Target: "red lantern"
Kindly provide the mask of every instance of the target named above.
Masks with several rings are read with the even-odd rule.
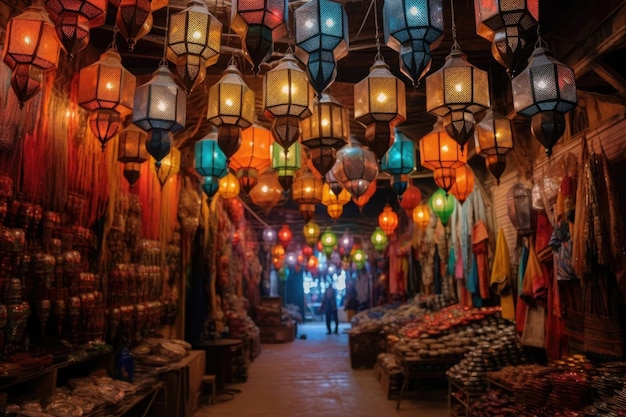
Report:
[[[416,187],[409,181],[408,186],[404,193],[402,195],[400,202],[400,207],[404,209],[408,213],[412,213],[413,209],[418,205],[419,205],[422,199],[422,195],[420,189]]]
[[[287,225],[283,225],[281,229],[279,230],[278,235],[278,239],[282,246],[286,248],[290,242],[292,238],[292,232],[289,226]]]

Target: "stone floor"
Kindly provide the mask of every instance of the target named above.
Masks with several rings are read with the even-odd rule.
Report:
[[[324,324],[316,322],[299,325],[298,336],[306,335],[306,339],[297,339],[291,343],[279,344],[263,344],[260,355],[249,365],[247,382],[239,384],[232,384],[227,387],[242,390],[231,399],[220,394],[216,405],[202,406],[193,417],[380,417],[395,416],[441,417],[450,415],[447,407],[445,386],[440,385],[436,387],[423,386],[418,393],[412,393],[401,402],[400,410],[396,410],[396,400],[388,400],[372,370],[353,370],[350,365],[348,335],[342,332],[349,326],[342,323],[338,334],[327,335]]]

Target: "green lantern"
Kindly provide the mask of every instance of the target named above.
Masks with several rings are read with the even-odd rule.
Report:
[[[436,191],[435,191],[428,201],[429,205],[431,209],[437,216],[445,227],[450,217],[454,210],[456,204],[456,200],[454,196],[445,192],[441,187]]]
[[[330,230],[326,230],[320,237],[320,241],[322,245],[324,253],[329,257],[332,253],[333,250],[337,243],[337,235]]]
[[[371,237],[371,241],[375,249],[380,252],[384,250],[388,243],[388,240],[387,236],[384,232],[380,227],[376,227],[375,231],[372,233]]]
[[[365,265],[366,260],[366,256],[363,250],[359,249],[356,249],[352,254],[352,261],[358,269],[362,269]]]

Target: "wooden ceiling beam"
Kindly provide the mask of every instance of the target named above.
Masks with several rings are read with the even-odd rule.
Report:
[[[601,59],[597,59],[591,63],[591,69],[599,76],[615,89],[622,98],[626,98],[626,79],[607,65],[604,65],[604,63]]]

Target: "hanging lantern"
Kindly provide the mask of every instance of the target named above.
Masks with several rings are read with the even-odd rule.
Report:
[[[79,75],[78,104],[82,107],[91,112],[90,119],[90,127],[95,136],[100,140],[103,149],[106,142],[116,134],[123,118],[132,113],[134,105],[136,85],[136,80],[134,75],[123,67],[120,54],[115,49],[109,49],[102,54],[97,62],[81,69]]]
[[[313,250],[312,246],[309,246],[307,245],[302,248],[302,254],[304,258],[304,260],[308,262],[309,259],[312,255],[313,257]]]
[[[277,235],[276,230],[270,227],[268,227],[263,230],[262,237],[264,243],[271,244],[277,241]]]
[[[375,193],[377,188],[377,183],[376,181],[372,181],[369,185],[367,191],[363,194],[358,197],[356,197],[352,196],[352,200],[359,209],[360,210],[368,203],[371,198]]]
[[[438,47],[443,37],[444,30],[443,7],[442,0],[385,0],[383,7],[383,24],[385,40],[389,47],[400,53],[400,69],[412,82],[416,88],[419,84],[420,79],[429,71],[431,64],[431,51]]]
[[[455,180],[449,192],[462,204],[473,191],[474,189],[474,175],[470,167],[467,164],[455,169]]]
[[[174,178],[180,171],[181,155],[180,151],[176,147],[172,147],[170,152],[161,160],[161,166],[157,169],[155,164],[153,173],[155,174],[162,188],[166,184],[168,180]]]
[[[443,119],[443,125],[448,134],[460,145],[462,153],[467,142],[473,135],[475,128],[475,121],[474,114],[490,107],[489,86],[487,72],[480,69],[470,64],[456,43],[455,38],[453,47],[444,64],[439,70],[426,77],[426,107],[428,112]]]
[[[307,269],[310,273],[314,274],[318,272],[317,271],[319,265],[319,261],[317,257],[312,255],[308,258],[307,263]]]
[[[345,147],[338,151],[337,156],[337,161],[332,169],[333,174],[335,177],[353,197],[357,198],[366,192],[371,182],[375,181],[378,174],[378,164],[375,156],[373,152],[361,146],[352,145]]]
[[[556,60],[549,49],[542,46],[540,40],[528,62],[528,66],[517,76],[512,81],[513,100],[515,110],[519,115],[532,116],[531,125],[531,132],[544,147],[547,155],[551,156],[552,148],[561,137],[565,129],[564,114],[573,109],[577,104],[576,81],[574,71],[569,67]]]
[[[386,204],[379,216],[378,220],[380,228],[384,231],[387,236],[393,234],[398,225],[398,217],[389,204]]]
[[[506,160],[505,155],[512,150],[514,141],[513,136],[514,131],[511,120],[492,110],[488,110],[481,122],[477,124],[475,138],[475,151],[481,156],[485,158],[487,166],[494,176],[499,184],[499,179],[506,166]]]
[[[287,35],[288,4],[287,0],[233,0],[231,7],[231,29],[241,37],[244,56],[253,66],[253,70],[257,75],[260,64],[268,60],[272,56],[274,42],[281,39]]]
[[[116,25],[120,32],[124,37],[128,45],[129,52],[133,51],[137,41],[149,33],[152,28],[153,21],[151,0],[121,0],[117,10],[116,21]]]
[[[352,254],[352,261],[358,269],[362,269],[365,265],[366,260],[366,256],[364,251],[360,249],[356,249]]]
[[[505,170],[506,168],[506,155],[490,155],[485,158],[486,167],[496,179],[497,186],[500,184],[500,178]]]
[[[382,171],[392,176],[391,182],[392,188],[397,195],[402,196],[408,185],[408,175],[416,169],[415,156],[415,147],[413,142],[400,132],[396,131],[394,143],[381,160],[381,171]]]
[[[309,81],[319,96],[322,94],[334,80],[336,76],[336,62],[348,54],[348,20],[343,4],[329,0],[313,0],[302,5],[294,11],[296,55],[302,62],[306,63]]]
[[[414,223],[423,230],[429,225],[430,221],[430,213],[429,208],[427,204],[420,204],[413,209],[412,218]]]
[[[321,203],[322,199],[322,192],[323,184],[322,180],[315,177],[309,170],[305,170],[301,175],[297,176],[292,185],[292,200],[299,205],[299,209],[304,218],[307,222],[311,220],[315,212],[315,205]]]
[[[248,192],[251,202],[262,209],[267,216],[273,207],[276,206],[283,196],[283,190],[275,171],[267,170],[259,176],[257,184]]]
[[[160,166],[160,162],[167,153],[166,149],[171,146],[171,134],[181,130],[185,127],[186,111],[186,97],[183,91],[175,82],[170,71],[165,64],[161,64],[149,81],[136,88],[134,100],[133,122],[139,127],[147,131],[150,135],[147,145],[148,152],[156,159],[156,168]]]
[[[317,243],[320,235],[320,228],[316,223],[312,221],[308,221],[303,228],[303,232],[305,240],[308,245],[313,246]]]
[[[238,178],[232,173],[228,173],[228,174],[220,179],[219,184],[219,193],[221,197],[227,200],[234,198],[238,196],[240,192],[240,186]]]
[[[219,184],[219,179],[223,178],[228,172],[228,168],[225,156],[219,147],[216,140],[212,138],[217,135],[211,134],[208,138],[197,141],[194,146],[194,167],[199,174],[205,178],[204,181],[205,184]],[[206,179],[208,178],[212,179],[209,181]]]
[[[354,85],[354,109],[355,119],[366,127],[365,138],[365,143],[374,153],[379,160],[383,158],[386,153],[394,142],[394,127],[406,119],[406,96],[404,84],[390,72],[389,68],[379,54],[367,77]]]
[[[256,185],[258,176],[271,166],[271,157],[270,148],[273,140],[269,130],[257,125],[252,125],[241,132],[241,142],[240,146],[230,159],[229,163],[229,167],[236,172],[241,184],[241,188],[248,192]]]
[[[328,182],[324,182],[322,189],[322,198],[321,203],[326,206],[328,215],[333,219],[336,220],[342,215],[343,211],[343,207],[350,201],[351,197],[350,193],[342,187],[340,187],[340,191],[337,195],[332,189],[331,186]]]
[[[210,199],[219,191],[220,187],[220,179],[216,177],[207,176],[202,178],[200,184],[202,190],[209,199]]]
[[[422,138],[419,142],[421,163],[423,167],[434,171],[438,168],[456,168],[466,163],[467,159],[467,153],[463,152],[457,142],[443,129],[439,120],[435,125],[433,130]]]
[[[79,1],[61,0],[44,0],[44,4],[52,19],[55,23],[57,35],[66,51],[69,60],[78,52],[85,48],[89,41],[89,31],[91,27],[96,27],[101,26],[105,23],[108,0],[83,0]]]
[[[337,180],[332,171],[333,170],[330,170],[326,173],[325,178],[325,183],[327,183],[328,184],[335,195],[339,195],[339,194],[344,188],[342,184]]]
[[[140,177],[141,169],[141,163],[128,162],[123,164],[123,175],[128,182],[132,189]]]
[[[205,2],[201,0],[192,0],[187,4],[187,8],[170,16],[167,34],[167,59],[176,65],[176,71],[188,94],[205,79],[206,68],[214,64],[218,61],[221,49],[222,23],[210,13]]]
[[[321,235],[320,240],[324,253],[328,256],[330,256],[337,243],[337,235],[330,230],[327,230]]]
[[[400,207],[405,210],[405,212],[410,214],[417,205],[419,205],[422,200],[422,194],[419,188],[415,186],[410,182],[400,201]]]
[[[432,211],[439,219],[444,226],[447,225],[449,219],[454,210],[455,206],[455,197],[448,193],[440,188],[435,191],[428,201],[429,206]]]
[[[285,255],[285,246],[281,244],[275,244],[272,248],[271,252],[273,257],[278,258],[283,258]]]
[[[522,57],[530,29],[535,28],[539,20],[539,0],[534,0],[475,0],[476,33],[482,37],[492,42],[492,53],[497,62],[507,69],[507,73],[512,76]]]
[[[24,103],[38,92],[41,87],[44,72],[56,70],[61,46],[55,32],[55,28],[46,11],[42,6],[36,4],[26,8],[22,14],[12,17],[7,24],[3,55],[3,61],[12,70],[11,85],[17,97],[21,108]]]
[[[300,122],[312,115],[313,107],[314,92],[308,81],[306,74],[298,65],[297,61],[289,51],[279,62],[277,66],[266,73],[263,80],[264,114],[269,120],[273,119],[272,132],[275,141],[284,149],[290,148],[300,137]]]
[[[438,168],[433,171],[433,178],[436,185],[441,188],[447,192],[449,192],[453,185],[456,179],[456,168],[451,168],[445,167],[447,168]]]
[[[124,163],[142,163],[148,160],[149,156],[146,151],[144,143],[147,136],[147,133],[133,124],[131,124],[119,133],[118,138],[118,161]]]
[[[287,224],[286,224],[281,227],[282,228],[278,231],[277,238],[281,245],[285,247],[287,247],[291,241],[292,237],[292,232],[290,228]]]
[[[386,247],[388,243],[388,239],[385,233],[380,227],[376,227],[376,228],[372,234],[370,239],[373,246],[378,252],[382,252]]]
[[[352,235],[346,230],[343,235],[339,238],[339,245],[341,249],[343,249],[344,253],[349,253],[352,248],[354,244],[354,239]]]
[[[243,80],[239,71],[232,62],[225,71],[219,82],[211,86],[209,90],[207,118],[212,124],[218,127],[218,144],[228,159],[236,152],[241,143],[241,130],[252,125],[255,117],[255,92],[249,88]]]
[[[336,151],[345,146],[348,141],[349,133],[349,125],[347,109],[340,103],[328,94],[324,94],[314,102],[312,115],[301,122],[301,143],[311,150],[311,159],[315,168],[323,177],[331,169],[336,160]]]
[[[509,190],[506,195],[507,213],[510,220],[520,236],[530,236],[534,235],[536,230],[537,212],[532,207],[532,194],[530,189],[527,189],[522,183],[515,183]]]
[[[271,168],[278,173],[278,180],[284,191],[290,190],[296,173],[301,168],[301,152],[302,152],[300,143],[296,141],[287,150],[275,142],[271,145]]]
[[[336,203],[332,203],[326,206],[327,212],[327,213],[331,219],[336,220],[342,215],[344,210],[344,206]]]

